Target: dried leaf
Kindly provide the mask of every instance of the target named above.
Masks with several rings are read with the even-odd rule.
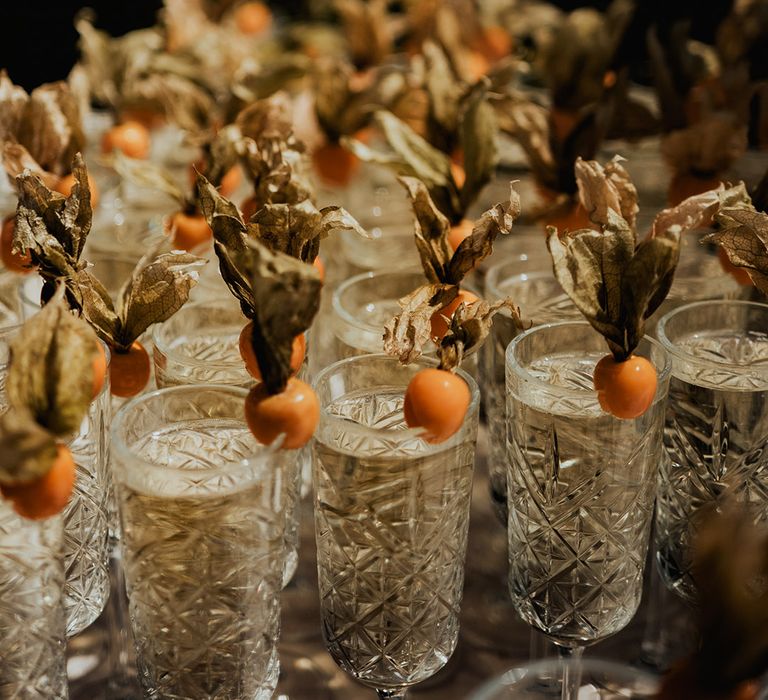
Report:
[[[340,14],[344,35],[349,45],[350,54],[355,64],[360,67],[375,66],[382,62],[392,51],[393,37],[391,26],[387,11],[388,7],[388,0],[333,0],[333,7]]]
[[[237,254],[236,258],[238,267],[247,271],[255,302],[253,345],[264,382],[270,393],[278,393],[283,390],[292,373],[290,362],[294,338],[308,329],[319,307],[321,283],[318,272],[314,267],[282,253],[270,251],[267,247],[255,240],[249,240],[245,251]]]
[[[450,370],[459,367],[465,357],[477,351],[486,340],[491,330],[493,317],[497,313],[505,309],[511,314],[513,324],[519,328],[523,327],[518,307],[507,297],[490,304],[481,299],[469,304],[462,302],[457,308],[453,315],[448,331],[442,340],[438,349],[438,356],[440,360],[440,368]]]
[[[23,145],[9,141],[2,142],[2,157],[4,170],[9,179],[13,181],[26,170],[38,176],[48,188],[53,188],[59,180],[58,176],[52,173],[49,173],[42,169],[29,153]]]
[[[56,439],[53,435],[37,423],[30,412],[22,407],[18,409],[11,408],[0,416],[0,452],[3,456],[0,466],[0,483],[12,485],[33,481],[45,475],[50,469],[57,455]]]
[[[83,316],[102,340],[111,346],[115,345],[115,339],[118,335],[120,323],[114,307],[114,303],[109,294],[100,281],[86,269],[78,271],[72,278],[72,285],[77,298],[75,303],[70,302],[70,307],[75,309],[79,308]]]
[[[421,356],[424,346],[431,341],[431,316],[455,299],[459,291],[456,285],[430,284],[418,288],[398,302],[402,311],[385,325],[383,340],[384,352],[396,357],[404,364],[412,363]]]
[[[63,287],[60,291],[39,313],[30,318],[10,344],[11,359],[6,380],[6,392],[10,406],[28,410],[40,425],[56,436],[66,436],[78,431],[92,399],[93,373],[92,359],[96,348],[96,338],[89,326],[73,316],[63,300]]]
[[[687,231],[699,228],[708,223],[720,208],[752,205],[743,182],[738,185],[726,188],[722,185],[716,189],[697,195],[688,198],[675,207],[669,208],[662,211],[655,217],[652,227],[651,236],[657,236],[674,229],[683,234]]]
[[[173,251],[155,256],[154,252],[139,261],[131,277],[120,291],[116,306],[117,316],[120,321],[119,330],[114,343],[117,349],[126,349],[152,325],[165,321],[178,311],[188,300],[190,291],[198,281],[199,274],[197,270],[205,264],[205,260],[196,256],[179,251]]]
[[[747,145],[747,128],[732,114],[718,114],[710,115],[690,126],[672,132],[666,135],[662,142],[661,151],[668,163],[678,172],[711,175],[726,171],[745,152]]]
[[[137,187],[161,192],[177,202],[179,206],[183,208],[187,201],[185,194],[176,183],[174,176],[163,167],[155,163],[150,162],[144,159],[132,159],[116,149],[111,159],[111,163],[115,170],[123,179]]]
[[[724,249],[729,260],[735,266],[746,270],[755,286],[764,294],[768,295],[768,214],[745,208],[724,208],[718,213],[716,219],[722,229],[704,237],[701,243],[716,243]]]
[[[227,249],[238,250],[244,249],[246,229],[238,209],[233,203],[223,196],[217,190],[202,174],[197,173],[197,203],[202,214],[213,231],[214,239]]]
[[[588,161],[578,158],[575,165],[576,178],[581,204],[588,213],[592,222],[600,226],[607,225],[607,210],[611,209],[625,220],[634,233],[639,209],[637,202],[637,191],[627,172],[621,164],[622,157],[616,156],[604,167],[596,161]]]
[[[519,196],[511,185],[510,190],[510,199],[505,205],[497,204],[483,214],[473,227],[472,233],[462,241],[453,254],[449,264],[446,279],[448,283],[459,284],[461,280],[483,260],[493,253],[493,245],[498,235],[506,235],[510,233],[514,222],[521,214],[521,206]]]
[[[10,79],[6,70],[2,69],[0,73],[0,141],[16,140],[25,107],[29,96],[23,88],[14,84]]]
[[[466,180],[460,190],[460,200],[463,211],[467,211],[494,175],[498,159],[495,138],[497,127],[493,108],[487,100],[488,82],[484,80],[477,83],[468,94],[463,103],[463,112],[460,124],[460,140],[464,155],[464,168],[466,175]]]
[[[425,64],[425,84],[429,101],[429,109],[431,118],[440,128],[444,133],[452,134],[457,132],[459,123],[460,102],[466,87],[457,80],[447,56],[441,47],[433,41],[427,40],[422,47]]]

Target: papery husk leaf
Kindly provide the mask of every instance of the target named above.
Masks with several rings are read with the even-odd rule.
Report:
[[[637,215],[639,211],[637,191],[626,170],[621,164],[622,157],[616,156],[604,167],[596,161],[588,161],[578,158],[575,165],[575,170],[580,202],[589,215],[592,222],[600,226],[606,226],[608,221],[607,212],[609,208],[625,220],[634,233]]]
[[[632,257],[634,250],[634,237],[627,224],[618,214],[608,209],[606,229],[601,233],[585,228],[558,237],[556,229],[549,227],[547,243],[553,262],[554,273],[563,289],[592,326],[605,337],[612,352],[621,356],[626,350],[626,338],[624,327],[627,320],[622,318],[622,275]]]
[[[80,154],[76,154],[72,168],[75,181],[70,195],[66,198],[58,193],[52,191],[35,175],[25,172],[17,178],[16,183],[19,194],[19,203],[17,209],[17,230],[14,235],[20,242],[20,249],[29,247],[33,254],[33,262],[45,266],[44,261],[37,260],[35,256],[45,258],[45,246],[51,237],[55,239],[69,258],[72,265],[76,264],[82,252],[92,224],[92,214],[90,194],[85,165]]]
[[[250,138],[256,141],[269,140],[276,140],[286,143],[291,140],[293,133],[293,127],[290,101],[285,93],[278,93],[267,99],[258,100],[250,104],[237,115],[235,123],[243,137]]]
[[[521,205],[519,196],[512,186],[510,188],[510,198],[506,205],[498,204],[484,213],[473,227],[472,233],[462,241],[451,257],[445,281],[451,284],[459,284],[469,272],[475,268],[480,262],[492,254],[494,242],[499,235],[506,235],[510,233],[514,222],[521,214]]]
[[[24,146],[10,141],[5,141],[2,145],[2,151],[3,167],[9,179],[15,184],[15,179],[26,170],[40,178],[47,187],[53,188],[59,180],[59,176],[43,170],[30,154]]]
[[[333,7],[341,17],[344,36],[349,44],[350,54],[356,65],[361,66],[379,65],[391,52],[393,39],[387,11],[388,7],[388,0],[333,0]]]
[[[447,238],[450,230],[450,222],[436,206],[432,200],[425,184],[416,178],[408,177],[400,177],[399,181],[405,188],[412,205],[415,217],[415,236],[416,244],[427,280],[431,283],[451,284],[448,277],[449,266],[451,262],[452,254]]]
[[[386,353],[398,358],[402,364],[410,364],[420,357],[426,344],[431,342],[431,318],[434,313],[454,300],[459,292],[458,286],[439,284],[423,285],[398,301],[402,311],[385,325],[383,340],[383,348]]]
[[[192,78],[188,78],[172,73],[157,73],[148,76],[134,85],[131,95],[134,100],[145,100],[150,103],[156,103],[163,111],[170,121],[182,129],[193,133],[209,128],[216,120],[218,112],[217,106],[212,96],[202,87],[194,82]]]
[[[0,461],[0,483],[7,485],[15,485],[31,482],[47,474],[57,456],[57,447],[54,435],[38,424],[30,412],[21,407],[19,409],[11,408],[0,416],[0,453],[3,457]]]
[[[704,176],[709,176],[726,171],[747,149],[747,127],[738,121],[735,115],[730,114],[713,114],[694,124],[667,134],[662,141],[661,152],[665,159],[676,172],[689,173]]]
[[[755,524],[754,513],[745,505],[725,502],[720,509],[711,508],[702,519],[694,549],[693,566],[697,582],[699,601],[698,605],[701,645],[695,657],[701,688],[721,691],[724,698],[741,683],[760,677],[768,666],[768,535],[763,522]]]
[[[475,85],[464,101],[464,110],[461,121],[460,139],[464,155],[464,168],[466,175],[466,180],[460,191],[460,199],[462,211],[466,211],[476,199],[487,184],[491,181],[496,169],[498,158],[495,136],[497,128],[494,111],[487,99],[488,81],[481,81]]]
[[[429,40],[423,43],[422,50],[426,66],[425,77],[425,85],[429,96],[430,116],[439,126],[442,131],[448,133],[455,133],[459,125],[460,102],[466,88],[456,78],[448,58],[440,46],[433,41]]]
[[[450,320],[448,331],[442,340],[438,348],[438,355],[441,369],[452,370],[460,366],[464,358],[478,350],[484,343],[491,331],[493,316],[502,310],[506,310],[510,313],[514,325],[519,328],[523,327],[519,309],[509,297],[490,304],[483,299],[479,299],[469,304],[463,302],[458,306]]]
[[[661,211],[655,218],[651,230],[651,236],[656,236],[673,229],[679,230],[682,235],[687,231],[699,228],[707,224],[720,208],[743,206],[752,206],[745,185],[741,183],[735,186],[728,187],[720,186],[713,190],[689,197],[678,205]]]
[[[186,198],[184,192],[179,188],[173,175],[160,165],[143,159],[130,158],[117,149],[113,154],[111,162],[115,170],[123,179],[137,187],[161,192],[177,202],[182,207],[186,204]]]
[[[323,60],[316,61],[313,67],[313,81],[316,115],[321,126],[330,141],[337,141],[342,134],[352,133],[342,127],[341,120],[346,118],[345,112],[350,95],[348,85],[353,71],[352,66],[340,60],[327,57]]]
[[[238,147],[241,137],[239,129],[233,125],[229,125],[219,130],[213,137],[206,138],[203,145],[205,175],[214,186],[220,187],[223,179],[228,172],[238,164],[239,158]]]
[[[14,84],[9,77],[6,69],[0,69],[0,141],[16,140],[25,107],[29,99],[27,92],[21,87]]]
[[[125,284],[119,294],[116,309],[120,324],[116,347],[125,350],[151,326],[157,323],[161,323],[175,314],[187,301],[192,288],[196,285],[199,278],[198,268],[202,267],[207,261],[196,256],[179,251],[172,251],[155,256],[154,251],[138,262],[131,277]]]
[[[88,322],[101,340],[111,346],[117,345],[120,323],[113,301],[108,292],[101,282],[86,269],[76,271],[71,280],[75,290],[75,302],[70,301],[71,308],[81,311],[82,315]]]
[[[270,251],[258,241],[249,240],[245,251],[236,256],[238,267],[247,271],[256,305],[253,321],[253,346],[264,383],[271,394],[281,393],[293,372],[290,363],[294,339],[309,328],[319,308],[321,283],[318,272],[314,267],[282,253]]]
[[[73,316],[63,301],[63,289],[38,313],[31,317],[22,327],[10,344],[11,360],[6,379],[6,392],[10,406],[27,408],[38,423],[56,436],[68,436],[78,431],[92,399],[93,375],[93,356],[96,351],[96,336],[87,324]]]
[[[272,58],[267,62],[237,75],[236,80],[232,87],[233,94],[239,99],[246,103],[262,100],[287,87],[292,83],[303,78],[312,70],[312,60],[307,56],[294,53],[292,54],[282,54]]]
[[[221,243],[225,248],[235,250],[243,250],[245,246],[246,226],[242,219],[238,208],[229,200],[220,194],[216,187],[212,185],[204,175],[198,173],[196,182],[197,188],[197,203],[203,216],[212,230],[215,240]]]
[[[662,236],[648,238],[640,242],[627,266],[623,271],[622,284],[622,318],[626,320],[625,331],[626,337],[624,350],[628,355],[639,343],[645,332],[645,320],[655,312],[667,296],[672,285],[674,275],[679,259],[680,232],[672,231]]]
[[[97,102],[114,106],[118,104],[120,91],[115,83],[116,63],[116,57],[113,48],[112,38],[105,32],[96,29],[93,25],[93,12],[89,10],[81,10],[75,20],[75,27],[79,35],[78,46],[82,57],[79,64],[88,77],[91,93]]]
[[[721,229],[704,237],[701,243],[715,243],[724,249],[729,260],[732,264],[747,271],[753,283],[763,294],[768,295],[768,214],[743,208],[727,208],[720,211],[716,217]]]
[[[31,93],[19,124],[16,140],[25,147],[32,157],[43,170],[63,176],[68,170],[75,153],[84,150],[85,138],[82,130],[78,104],[65,81],[41,85]]]
[[[451,172],[451,162],[449,157],[431,145],[403,122],[389,112],[380,111],[375,114],[375,121],[383,133],[385,141],[392,150],[392,153],[377,151],[355,141],[349,142],[351,149],[361,160],[385,165],[400,175],[417,178],[426,184],[433,199],[444,213],[452,220],[460,220],[463,214],[459,198],[459,194]]]

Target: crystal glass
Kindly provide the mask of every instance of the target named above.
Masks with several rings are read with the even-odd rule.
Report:
[[[62,604],[63,600],[64,571],[61,555],[63,539],[63,519],[58,516],[39,521],[26,520],[15,513],[10,504],[0,496],[0,697],[18,700],[61,700],[67,698],[65,617]]]
[[[279,602],[284,554],[284,514],[286,493],[293,481],[290,473],[295,461],[281,459],[280,452],[257,443],[243,420],[246,389],[214,385],[177,386],[142,395],[122,406],[112,425],[112,451],[122,529],[123,561],[140,677],[146,697],[270,699],[275,688],[279,669],[276,644],[279,631]]]
[[[109,594],[109,530],[111,477],[108,460],[107,426],[110,414],[109,371],[101,392],[92,402],[77,435],[68,443],[76,465],[74,493],[63,512],[64,532],[63,546],[65,581],[63,593],[67,635],[71,637],[88,627],[99,615],[104,608]],[[5,411],[4,387],[9,351],[9,343],[20,327],[0,330],[0,413]]]
[[[215,384],[248,388],[254,384],[254,380],[246,370],[239,349],[239,335],[246,321],[238,304],[230,298],[187,304],[165,323],[156,325],[153,331],[153,351],[156,382],[159,388],[181,385]],[[296,468],[294,486],[288,493],[285,534],[286,540],[286,557],[284,575],[284,586],[293,578],[298,562],[298,509],[303,470]],[[283,452],[285,460],[291,456],[300,462],[309,462],[307,450]]]
[[[423,271],[415,269],[411,271],[388,270],[370,271],[351,278],[342,283],[333,294],[331,327],[333,332],[332,349],[328,357],[323,358],[322,367],[344,358],[366,353],[381,353],[383,349],[383,339],[384,325],[401,311],[397,301],[425,283]]]
[[[239,351],[239,335],[246,321],[238,304],[231,297],[199,303],[187,304],[165,323],[155,325],[152,335],[155,377],[158,388],[191,384],[221,384],[248,388],[255,382],[246,370]]]
[[[666,584],[686,599],[695,600],[696,584],[691,571],[691,547],[697,531],[697,515],[702,507],[718,503],[725,497],[737,497],[753,515],[756,523],[768,521],[768,463],[764,452],[768,425],[768,305],[737,301],[709,301],[680,306],[660,320],[658,327],[659,340],[672,356],[672,373],[664,436],[665,456],[661,464],[656,523],[657,562]]]
[[[425,358],[407,367],[387,355],[367,355],[343,360],[325,369],[314,382],[321,405],[320,424],[314,442],[315,517],[322,632],[327,649],[342,669],[363,684],[377,690],[381,698],[403,698],[407,688],[432,676],[447,663],[457,644],[478,414],[478,389],[469,374],[459,373],[471,388],[472,401],[463,427],[443,444],[431,445],[406,428],[402,411],[405,388],[416,371],[434,364]]]
[[[502,523],[507,523],[506,482],[507,475],[506,428],[505,352],[510,342],[520,331],[509,313],[503,311],[494,316],[490,335],[480,350],[480,366],[483,403],[489,431],[489,468],[491,497],[494,508]],[[486,299],[490,302],[510,297],[519,308],[525,327],[559,320],[580,318],[579,312],[562,290],[551,270],[551,260],[538,257],[532,259],[515,255],[499,262],[489,268],[485,279]]]
[[[507,403],[509,587],[513,603],[524,621],[546,634],[563,655],[580,654],[584,647],[621,630],[631,619],[639,606],[661,450],[664,407],[669,379],[670,360],[661,345],[645,338],[635,352],[649,360],[657,370],[658,385],[653,404],[642,416],[629,420],[617,419],[600,408],[592,377],[596,363],[607,353],[604,339],[585,322],[564,321],[535,327],[516,337],[507,348]],[[563,678],[563,698],[577,698],[578,678]]]
[[[659,681],[658,677],[633,667],[613,662],[590,659],[582,661],[561,661],[550,659],[510,670],[487,683],[470,696],[468,700],[546,700],[560,697],[562,678],[569,674],[563,670],[563,664],[570,667],[569,672],[580,674],[579,698],[591,700],[611,700],[630,699],[635,700],[656,698],[659,691]]]

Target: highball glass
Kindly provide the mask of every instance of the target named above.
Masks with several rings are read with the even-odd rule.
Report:
[[[279,668],[276,644],[279,632],[279,602],[284,554],[284,513],[286,494],[293,481],[279,452],[257,443],[243,420],[243,405],[248,392],[241,388],[212,385],[171,387],[135,398],[120,409],[112,425],[112,451],[122,529],[123,561],[140,677],[146,697],[267,699],[273,695]]]
[[[315,516],[323,639],[332,657],[342,669],[366,686],[376,689],[381,698],[402,698],[407,688],[432,676],[447,663],[457,644],[478,415],[478,389],[467,373],[459,373],[471,389],[472,401],[462,429],[444,443],[431,445],[406,428],[402,412],[405,388],[416,371],[435,364],[426,359],[407,367],[386,355],[367,355],[343,360],[325,369],[314,382],[321,405],[321,420],[314,442]]]

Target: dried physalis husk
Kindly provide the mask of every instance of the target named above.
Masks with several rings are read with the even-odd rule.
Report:
[[[0,452],[4,458],[0,462],[0,482],[6,485],[13,485],[33,481],[45,475],[51,467],[57,455],[56,437],[38,424],[31,413],[23,408],[10,407],[4,414],[0,415]]]
[[[72,167],[74,182],[70,195],[66,197],[49,189],[38,176],[28,172],[21,173],[16,182],[19,198],[16,215],[13,250],[22,254],[29,251],[33,263],[47,282],[63,277],[73,277],[82,266],[80,259],[92,222],[91,198],[86,167],[80,154],[76,154]]]
[[[415,216],[415,238],[427,282],[451,285],[458,285],[468,273],[492,252],[494,242],[498,235],[505,235],[510,232],[515,219],[520,215],[520,199],[512,186],[507,204],[498,204],[484,213],[473,227],[472,233],[452,252],[447,240],[451,225],[432,200],[426,186],[418,178],[400,177],[400,182],[404,186],[411,201]]]
[[[150,162],[145,159],[136,159],[126,156],[120,150],[115,150],[107,160],[122,179],[137,187],[163,193],[178,204],[180,208],[185,209],[188,203],[188,199],[184,192],[178,185],[176,179],[169,171],[159,164]]]
[[[754,511],[745,513],[743,504],[731,504],[720,510],[713,509],[704,517],[694,549],[694,569],[698,586],[701,646],[694,660],[700,687],[723,692],[724,697],[742,682],[759,678],[768,667],[768,532],[763,525],[755,525]]]
[[[679,257],[680,234],[699,225],[718,207],[718,192],[712,192],[690,198],[674,208],[662,211],[655,219],[649,236],[638,243],[634,223],[636,212],[636,195],[622,166],[616,160],[604,169],[595,163],[581,162],[576,172],[581,199],[597,229],[582,229],[558,235],[556,228],[549,227],[547,242],[553,261],[555,275],[566,293],[593,327],[604,336],[616,360],[621,361],[629,357],[644,334],[645,320],[660,306],[670,289]],[[738,197],[738,188],[722,191],[726,197]]]
[[[421,354],[425,345],[431,340],[431,318],[455,300],[460,290],[459,286],[466,275],[481,261],[491,254],[496,236],[508,234],[520,212],[520,202],[517,193],[511,188],[509,201],[505,204],[497,204],[482,215],[473,228],[472,232],[452,254],[447,242],[449,223],[432,202],[423,183],[413,178],[401,179],[413,203],[415,215],[415,237],[427,283],[399,301],[401,312],[386,324],[384,334],[384,350],[405,364],[415,361]],[[470,313],[466,318],[472,320],[474,316]],[[484,308],[481,303],[478,313]]]
[[[676,172],[697,174],[704,177],[723,172],[729,168],[747,149],[747,126],[741,123],[734,114],[726,113],[714,113],[686,128],[673,131],[666,135],[662,142],[661,151],[666,161]]]
[[[753,283],[763,294],[768,295],[768,214],[756,210],[751,204],[742,203],[741,206],[720,207],[716,217],[719,230],[704,237],[701,243],[714,243],[719,245],[725,252],[729,260],[733,265],[746,271]]]
[[[294,371],[291,365],[291,357],[295,338],[309,328],[319,308],[321,283],[318,271],[312,266],[283,253],[271,251],[257,240],[249,240],[244,249],[234,255],[236,266],[246,274],[254,300],[253,329],[252,342],[264,383],[270,393],[277,394],[283,390]]]
[[[469,304],[463,302],[458,306],[451,319],[448,331],[439,344],[437,352],[440,364],[439,369],[452,370],[461,365],[463,358],[477,351],[485,341],[491,331],[494,314],[505,311],[511,315],[514,325],[519,328],[523,327],[520,315],[519,309],[509,297],[490,304],[484,300],[480,299]]]
[[[6,70],[2,69],[0,73],[0,141],[15,140],[15,136],[19,130],[25,107],[29,98],[27,92],[21,87],[14,84],[10,79]]]
[[[10,360],[5,389],[9,406],[18,410],[28,412],[35,422],[53,435],[60,437],[69,436],[79,429],[92,399],[93,375],[93,356],[96,349],[97,338],[87,324],[73,316],[63,299],[63,289],[61,287],[50,303],[25,323],[10,344]]]
[[[348,41],[351,57],[356,66],[361,67],[374,66],[379,64],[392,53],[394,34],[391,19],[388,12],[388,0],[334,0],[332,4],[341,17],[344,35]]]

